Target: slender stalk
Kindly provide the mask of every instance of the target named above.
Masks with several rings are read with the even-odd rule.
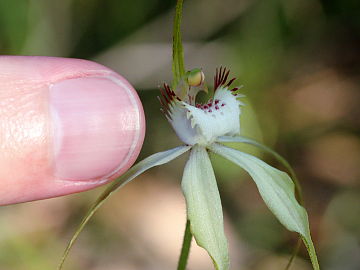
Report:
[[[181,33],[181,24],[182,14],[183,0],[177,0],[174,22],[173,31],[173,36],[172,59],[172,64],[173,80],[172,87],[175,89],[178,84],[185,73],[183,49]],[[190,229],[190,222],[191,221],[187,220],[186,225],[180,257],[179,258],[177,270],[185,270],[187,263],[189,255],[192,237]]]
[[[174,90],[185,73],[184,62],[183,50],[181,32],[181,26],[182,12],[183,0],[177,0],[174,22],[173,31],[173,38],[172,59],[172,63],[173,81],[172,86]]]
[[[183,241],[181,252],[179,259],[177,270],[185,270],[186,268],[187,263],[190,251],[192,236],[190,229],[190,222],[191,221],[187,220],[186,225]]]
[[[298,253],[302,242],[301,237],[299,237],[295,248],[294,249],[293,253],[291,257],[288,262],[287,266],[286,266],[285,270],[289,270],[292,264]]]

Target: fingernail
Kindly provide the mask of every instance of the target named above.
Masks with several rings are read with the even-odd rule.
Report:
[[[54,173],[56,178],[62,180],[72,180],[76,181],[83,180],[106,179],[129,168],[138,156],[144,137],[144,120],[142,106],[135,91],[126,80],[120,77],[103,77],[85,77],[63,80],[50,86],[50,114],[52,119],[54,164]]]

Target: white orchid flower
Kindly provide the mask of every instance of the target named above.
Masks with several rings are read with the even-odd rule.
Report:
[[[190,230],[198,245],[204,248],[209,254],[213,261],[215,268],[219,270],[229,270],[228,244],[224,231],[222,206],[215,176],[208,152],[212,152],[225,158],[247,171],[254,181],[265,203],[283,225],[289,230],[299,233],[309,252],[314,269],[319,269],[314,247],[311,239],[307,214],[305,210],[296,200],[294,184],[287,174],[270,166],[256,157],[221,144],[227,142],[237,142],[251,144],[260,147],[264,150],[274,154],[277,159],[282,158],[267,148],[252,140],[241,136],[240,119],[242,102],[238,99],[244,96],[238,93],[239,87],[232,88],[231,85],[235,79],[228,80],[229,71],[224,68],[216,69],[214,80],[214,97],[204,104],[196,104],[196,94],[201,90],[208,91],[204,84],[204,74],[198,69],[188,72],[178,89],[172,90],[166,83],[161,91],[161,96],[160,100],[163,112],[176,133],[184,145],[162,152],[154,154],[138,163],[122,176],[113,182],[95,203],[83,221],[69,245],[63,258],[64,259],[77,236],[93,214],[105,200],[117,189],[152,167],[168,163],[186,152],[191,151],[184,169],[181,186],[186,200],[187,216],[190,226]]]

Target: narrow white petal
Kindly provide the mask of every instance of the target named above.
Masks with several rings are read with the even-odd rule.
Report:
[[[61,269],[64,262],[71,248],[75,242],[81,232],[90,219],[102,204],[117,190],[122,187],[126,184],[145,171],[153,167],[161,165],[167,163],[181,155],[186,152],[192,147],[188,146],[180,146],[166,151],[165,151],[154,154],[146,158],[135,165],[131,168],[124,174],[112,182],[99,197],[92,206],[81,222],[72,238],[68,244],[64,253],[58,269]]]
[[[222,136],[217,138],[216,142],[229,142],[242,143],[249,144],[256,147],[269,154],[270,154],[287,169],[293,179],[291,179],[295,182],[297,181],[295,173],[293,169],[286,159],[279,154],[278,153],[267,146],[262,144],[259,142],[250,138],[242,136]]]

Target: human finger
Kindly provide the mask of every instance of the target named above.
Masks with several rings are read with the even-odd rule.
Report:
[[[76,59],[45,57],[15,56],[0,56],[0,204],[8,204],[47,198],[83,191],[96,187],[120,175],[130,167],[138,156],[144,138],[145,124],[142,106],[134,89],[125,79],[111,70],[94,62]]]

